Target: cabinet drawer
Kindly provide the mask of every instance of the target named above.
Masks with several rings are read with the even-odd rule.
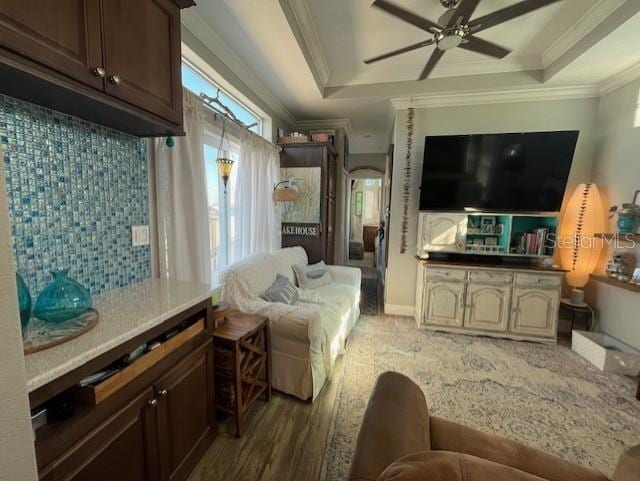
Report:
[[[432,279],[440,279],[452,281],[464,281],[466,277],[467,270],[454,269],[436,268],[432,268],[428,267],[426,270],[426,274],[427,278]]]
[[[204,319],[200,319],[190,326],[160,345],[159,347],[145,354],[128,366],[124,368],[105,380],[95,385],[77,386],[74,390],[74,394],[77,400],[90,405],[96,405],[102,402],[149,369],[157,364],[163,359],[193,338],[205,330]]]
[[[513,274],[506,272],[482,270],[473,270],[469,272],[469,281],[473,283],[494,284],[508,284],[512,283],[513,278]]]
[[[553,289],[561,287],[561,277],[559,276],[548,275],[530,274],[517,273],[515,276],[515,282],[517,286]]]

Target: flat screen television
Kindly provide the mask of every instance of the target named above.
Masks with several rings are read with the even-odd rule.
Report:
[[[499,212],[556,212],[560,209],[579,133],[578,131],[547,132],[430,136],[426,137],[419,208],[423,211],[454,211],[475,210]]]

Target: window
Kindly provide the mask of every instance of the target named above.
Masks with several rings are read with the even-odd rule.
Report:
[[[184,87],[198,95],[202,93],[214,98],[219,88],[220,90],[219,99],[232,111],[239,121],[246,125],[256,124],[250,130],[262,136],[262,119],[247,107],[236,100],[203,74],[195,67],[183,60],[182,67],[182,82]]]

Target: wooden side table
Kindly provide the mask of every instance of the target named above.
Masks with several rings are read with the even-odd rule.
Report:
[[[246,314],[235,311],[225,314],[225,322],[213,331],[215,359],[216,408],[235,417],[235,436],[240,437],[243,431],[243,415],[255,400],[264,393],[267,403],[271,398],[270,334],[268,319],[262,316]]]

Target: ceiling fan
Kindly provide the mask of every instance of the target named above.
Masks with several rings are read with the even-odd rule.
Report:
[[[481,0],[439,0],[447,10],[439,19],[437,23],[417,15],[387,0],[375,0],[372,5],[433,35],[430,39],[411,45],[365,60],[364,63],[369,64],[434,44],[437,46],[417,80],[423,80],[428,77],[445,52],[454,48],[459,48],[501,59],[507,56],[512,51],[503,47],[475,36],[477,33],[561,0],[524,0],[505,8],[472,20],[470,19]]]

